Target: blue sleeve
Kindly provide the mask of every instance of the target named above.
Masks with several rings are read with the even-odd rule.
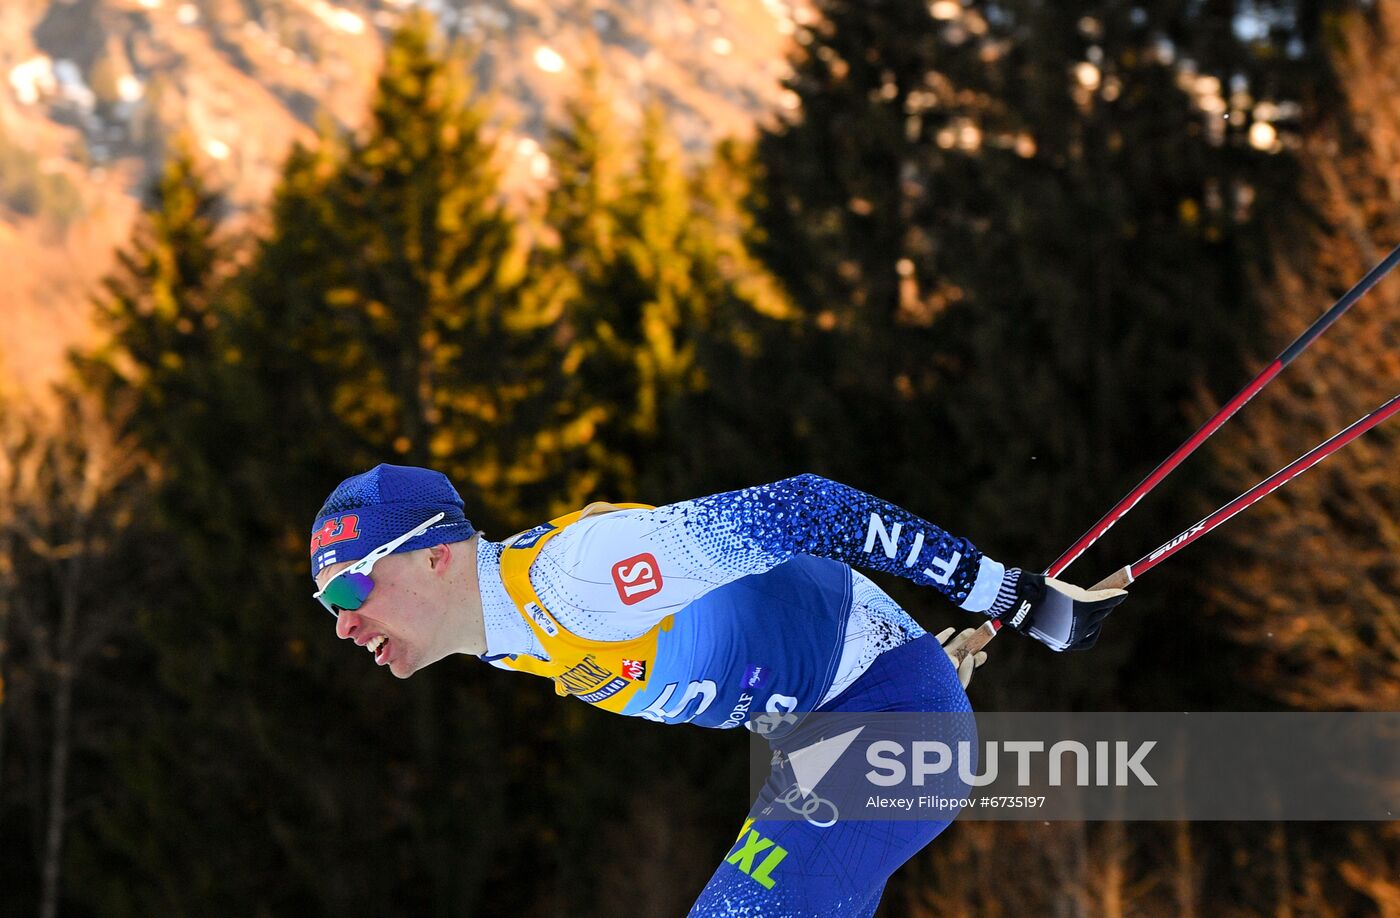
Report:
[[[705,550],[721,558],[730,553],[739,567],[749,566],[757,553],[768,567],[802,554],[837,560],[853,566],[894,574],[936,589],[968,611],[985,612],[995,606],[1006,579],[1003,565],[984,556],[974,545],[889,502],[818,475],[807,473],[769,484],[717,494],[685,502],[693,532],[704,533]]]

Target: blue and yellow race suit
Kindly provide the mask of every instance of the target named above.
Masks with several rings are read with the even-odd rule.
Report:
[[[496,666],[551,678],[557,692],[624,715],[724,729],[740,726],[753,714],[837,710],[968,710],[966,697],[940,647],[895,602],[851,565],[894,573],[933,587],[970,612],[1008,606],[1012,589],[1003,567],[968,543],[890,503],[809,473],[769,484],[662,506],[596,504],[498,543],[480,542],[478,568],[487,640],[486,659]],[[691,915],[869,915],[889,874],[947,823],[890,823],[884,844],[872,844],[868,835],[884,823],[861,823],[859,845],[846,838],[853,827],[834,826],[818,832],[802,821],[765,826],[751,817],[734,848],[698,901]],[[769,852],[755,865],[754,849]]]

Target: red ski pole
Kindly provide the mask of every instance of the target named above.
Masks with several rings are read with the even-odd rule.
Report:
[[[1164,460],[1046,569],[1045,575],[1057,576],[1124,516],[1148,493],[1249,401],[1356,302],[1400,262],[1400,245],[1390,253],[1289,345],[1249,383],[1225,404],[1198,430]],[[980,649],[1000,631],[1001,621],[988,620],[964,641],[955,640],[947,646],[956,661]],[[1125,571],[1141,573],[1149,566],[1130,565]],[[1123,574],[1120,570],[1102,583],[1107,583]],[[1392,408],[1393,400],[1376,413]],[[1329,441],[1316,449],[1320,450],[1334,441]],[[1171,548],[1171,553],[1186,543]],[[1244,509],[1252,500],[1235,510]],[[1349,428],[1337,437],[1353,431]]]
[[[1168,558],[1187,545],[1211,531],[1254,503],[1276,490],[1366,432],[1400,411],[1400,395],[1396,395],[1383,405],[1289,464],[1144,557],[1110,575],[1090,589],[1125,588],[1145,572]]]
[[[1360,436],[1400,411],[1400,395],[1396,395],[1379,408],[1368,414],[1226,504],[1157,549],[1135,562],[1117,571],[1093,586],[1090,590],[1126,588],[1145,572],[1279,488]],[[948,652],[953,655],[956,662],[984,647],[1000,630],[1002,622],[990,619],[963,640],[956,640],[948,645]]]
[[[1172,453],[1045,570],[1048,576],[1057,576],[1133,508],[1139,500],[1159,483],[1249,401],[1288,364],[1301,353],[1363,295],[1400,262],[1400,247],[1397,247],[1321,316],[1260,373],[1223,406],[1197,431]]]

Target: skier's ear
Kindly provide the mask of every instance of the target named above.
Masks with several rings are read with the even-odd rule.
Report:
[[[453,555],[451,548],[448,544],[444,543],[427,548],[430,568],[436,572],[440,572],[450,566]]]

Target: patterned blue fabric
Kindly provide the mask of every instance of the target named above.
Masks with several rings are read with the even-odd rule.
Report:
[[[737,539],[781,561],[800,553],[837,560],[852,566],[887,572],[936,588],[955,603],[965,603],[977,580],[982,554],[970,541],[955,536],[900,507],[862,491],[809,472],[769,484],[708,496],[684,503],[689,515],[688,528],[701,535],[702,544],[715,546],[717,553]]]
[[[838,820],[825,826],[803,820],[763,818],[793,784],[791,771],[777,763],[750,811],[748,822],[689,912],[690,918],[868,918],[874,913],[890,875],[942,832],[952,820],[902,821]],[[824,712],[919,711],[968,712],[965,739],[976,739],[971,707],[948,658],[933,636],[925,635],[880,655],[866,672],[843,693],[817,710]],[[787,736],[777,743],[801,746],[804,741]]]
[[[697,726],[725,729],[741,726],[753,713],[807,712],[816,708],[833,682],[851,606],[852,574],[847,566],[825,559],[799,556],[762,574],[745,577],[722,586],[693,601],[658,638],[657,653],[644,688],[631,699],[623,713],[666,723],[688,722]]]

